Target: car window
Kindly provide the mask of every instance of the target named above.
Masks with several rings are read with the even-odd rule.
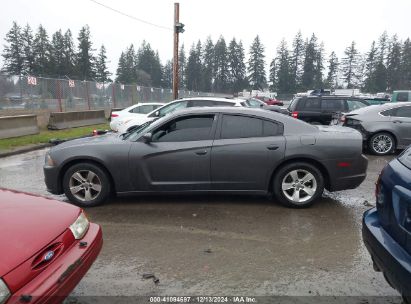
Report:
[[[159,117],[162,117],[173,112],[177,110],[182,109],[187,107],[187,101],[179,101],[181,102],[176,102],[165,106],[159,110]]]
[[[408,92],[399,92],[397,95],[397,101],[408,101]]]
[[[304,109],[310,111],[315,110],[319,110],[321,107],[321,100],[317,98],[308,98],[310,99],[306,99],[304,107]],[[297,108],[300,109],[300,107]]]
[[[348,111],[352,112],[351,111],[362,108],[367,106],[366,104],[360,101],[356,100],[347,100],[348,110]]]
[[[386,110],[381,112],[380,114],[384,116],[395,116],[396,114],[397,108],[393,108],[393,109]]]
[[[211,139],[211,133],[212,127],[214,120],[214,115],[198,115],[194,116],[191,116],[179,118],[167,123],[159,128],[152,132],[152,142],[176,142],[193,141],[206,140]]]
[[[211,106],[211,107],[215,106],[215,105],[214,101],[208,100],[192,100],[188,102],[188,107],[204,107]]]
[[[405,107],[401,107],[397,108],[397,110],[394,116],[401,117],[411,118],[411,106],[403,106]]]
[[[411,169],[411,148],[407,149],[409,150],[406,150],[398,157],[399,161],[410,169]]]
[[[232,102],[216,101],[215,100],[215,105],[218,106],[234,106],[234,103]]]
[[[297,105],[301,99],[302,98],[293,98],[288,108],[291,111],[295,111]]]
[[[153,106],[151,105],[143,105],[136,107],[129,112],[141,114],[145,114],[149,113],[154,110]]]
[[[262,102],[258,100],[251,98],[246,101],[247,105],[252,108],[260,108],[262,104]]]
[[[223,139],[246,138],[254,137],[275,136],[279,134],[281,129],[280,125],[273,122],[266,121],[261,119],[251,117],[232,115],[224,115],[222,123],[221,138]]]
[[[344,104],[344,100],[332,99],[323,99],[321,108],[324,110],[329,111],[344,111],[345,109]]]

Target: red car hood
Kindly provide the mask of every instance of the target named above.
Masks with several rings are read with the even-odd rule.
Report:
[[[30,195],[23,193],[0,189],[0,278],[28,259],[33,256],[67,229],[76,219],[80,212],[80,208],[64,203],[42,197]]]

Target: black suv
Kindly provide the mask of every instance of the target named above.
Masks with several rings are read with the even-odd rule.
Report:
[[[369,105],[367,102],[361,99],[353,97],[345,96],[325,95],[327,96],[309,96],[295,97],[287,109],[292,117],[300,119],[312,124],[325,125],[329,125],[336,116],[336,114],[350,112],[359,108],[365,107]]]

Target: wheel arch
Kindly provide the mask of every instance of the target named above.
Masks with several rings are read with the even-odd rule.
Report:
[[[330,186],[330,175],[326,167],[319,161],[313,158],[309,157],[293,157],[284,160],[280,163],[272,170],[270,178],[268,184],[268,192],[271,193],[273,192],[273,182],[276,172],[281,168],[289,164],[299,162],[304,162],[312,165],[316,167],[320,171],[323,176],[325,189],[329,190]]]
[[[371,140],[372,137],[377,134],[382,133],[387,133],[394,137],[394,141],[395,147],[394,147],[396,150],[399,142],[399,140],[397,136],[393,131],[384,129],[382,129],[380,130],[370,132],[369,136],[368,137],[367,144],[369,144]]]
[[[81,163],[87,163],[95,165],[106,172],[110,182],[112,192],[115,193],[116,191],[114,180],[111,173],[108,169],[104,164],[104,163],[99,160],[92,158],[77,158],[66,161],[59,172],[58,179],[58,184],[60,189],[63,189],[63,178],[68,169],[74,165]]]

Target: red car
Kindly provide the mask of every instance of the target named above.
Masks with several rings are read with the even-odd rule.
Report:
[[[273,105],[282,106],[284,105],[283,102],[274,98],[272,98],[261,96],[255,96],[257,97],[253,97],[260,100],[264,102],[268,105]]]
[[[0,304],[20,303],[61,303],[75,287],[86,273],[99,254],[103,244],[102,233],[100,226],[89,222],[83,210],[75,206],[43,197],[7,190],[0,188]]]

